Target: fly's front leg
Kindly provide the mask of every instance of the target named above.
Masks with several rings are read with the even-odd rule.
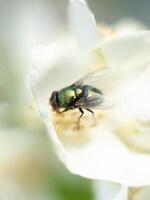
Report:
[[[88,108],[85,109],[90,112],[90,114],[91,112],[94,120],[94,125],[98,124],[97,123],[96,119],[95,114],[93,111]]]
[[[77,125],[77,129],[81,128],[80,127],[80,120],[84,113],[84,112],[80,107],[79,110],[81,114],[79,118],[78,117]]]
[[[63,113],[69,110],[67,108],[65,109],[60,113]]]
[[[60,110],[57,111],[58,114],[62,114],[63,117],[63,113],[69,110],[67,108],[62,111],[58,111]]]

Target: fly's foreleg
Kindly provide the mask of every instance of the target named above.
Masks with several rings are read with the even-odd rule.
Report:
[[[67,108],[63,110],[62,113],[63,113],[65,112],[69,110]]]

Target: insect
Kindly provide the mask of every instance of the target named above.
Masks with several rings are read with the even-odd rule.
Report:
[[[92,84],[88,84],[91,82],[102,79],[106,77],[110,74],[112,73],[112,68],[107,67],[100,69],[88,74],[71,85],[62,89],[58,91],[53,91],[50,98],[49,102],[52,107],[54,111],[60,112],[60,109],[63,109],[62,113],[72,109],[79,109],[79,110],[81,114],[79,117],[78,121],[78,125],[79,127],[81,117],[83,116],[84,112],[85,109],[90,112],[94,115],[94,113],[92,109],[106,109],[111,107],[111,104],[110,104],[106,101],[105,96],[102,90],[96,87],[95,88]]]

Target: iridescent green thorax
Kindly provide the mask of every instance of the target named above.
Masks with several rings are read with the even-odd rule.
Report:
[[[59,106],[65,108],[69,107],[69,106],[71,107],[76,100],[82,95],[82,89],[80,88],[78,88],[73,85],[70,86],[63,89],[58,92],[58,98]]]

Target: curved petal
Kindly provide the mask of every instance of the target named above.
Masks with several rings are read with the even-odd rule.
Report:
[[[149,200],[150,196],[150,186],[147,186],[140,188],[135,195],[134,194],[133,200]]]
[[[150,63],[150,58],[149,54],[150,50],[150,32],[148,31],[142,31],[140,32],[129,33],[127,34],[122,35],[117,35],[111,38],[112,39],[105,40],[101,46],[102,51],[106,59],[109,66],[116,67],[139,68],[142,67],[142,68],[147,67]]]
[[[138,31],[147,30],[146,26],[142,23],[141,23],[135,19],[133,18],[125,18],[127,19],[119,20],[117,23],[113,24],[113,27],[115,31],[115,34],[121,34],[126,35],[127,33],[131,33],[131,32],[133,33]]]
[[[79,53],[75,43],[74,43],[70,37],[65,38],[59,41],[54,41],[49,44],[45,46],[41,45],[37,46],[32,50],[31,55],[32,64],[33,66],[31,70],[30,80],[29,81],[31,86],[34,93],[34,95],[41,97],[46,97],[47,98],[53,90],[57,90],[71,83],[72,83],[73,78],[75,82],[74,76],[75,77],[80,77],[80,76],[83,72],[83,66],[84,61],[83,59],[79,57]]]
[[[98,132],[100,136],[94,141],[82,148],[81,149],[77,148],[73,150],[69,150],[69,154],[67,159],[67,163],[66,163],[68,167],[73,173],[81,175],[92,179],[96,179],[112,181],[118,182],[126,185],[137,186],[148,184],[150,184],[150,178],[149,180],[150,175],[149,171],[150,163],[150,155],[138,154],[130,152],[121,141],[110,132],[100,128],[97,130],[92,130],[92,135]],[[83,133],[86,134],[88,133]]]
[[[65,160],[67,153],[65,149],[58,138],[53,126],[51,117],[52,113],[50,112],[49,99],[52,92],[54,90],[60,89],[68,84],[71,84],[73,79],[80,76],[83,72],[83,60],[79,56],[78,49],[72,39],[68,37],[68,38],[61,40],[58,42],[53,42],[46,46],[39,45],[35,47],[31,53],[31,58],[33,67],[32,67],[29,79],[29,85],[31,89],[36,102],[35,109],[44,122],[57,150],[59,156],[61,160],[65,162]]]
[[[117,183],[102,181],[96,181],[95,184],[95,188],[94,186],[95,192],[96,200],[107,200],[105,199],[110,200],[128,200],[128,187],[124,185],[117,184]]]
[[[77,40],[79,47],[85,51],[90,51],[91,49],[98,48],[100,45],[100,36],[98,33],[94,17],[90,10],[89,9],[85,0],[70,0],[69,13],[69,17],[70,27],[72,32]]]
[[[117,37],[117,36],[103,43],[102,50],[107,61],[109,65],[113,67],[117,67],[127,69],[128,73],[127,74],[123,73],[121,76],[113,78],[107,82],[109,83],[111,82],[109,89],[109,96],[113,96],[117,105],[117,109],[112,111],[112,118],[114,122],[116,119],[116,126],[122,126],[120,130],[124,141],[128,143],[133,149],[140,149],[143,153],[143,151],[150,152],[149,138],[150,126],[150,107],[149,103],[150,99],[150,78],[149,74],[150,70],[150,59],[149,55],[150,45],[150,35],[149,31],[143,31],[125,35]],[[141,51],[137,51],[138,48]]]

